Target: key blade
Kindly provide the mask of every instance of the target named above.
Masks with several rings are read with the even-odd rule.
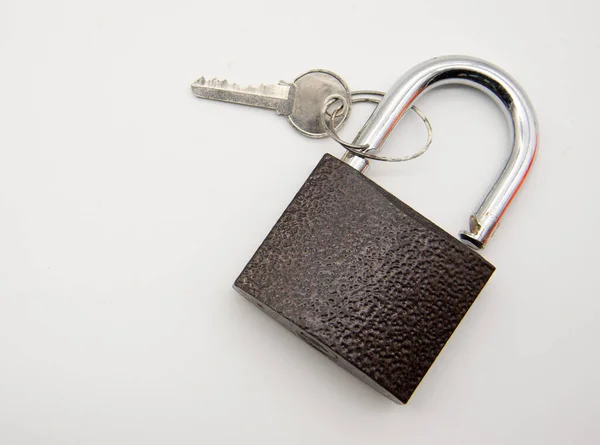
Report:
[[[295,85],[284,82],[272,85],[248,86],[231,83],[226,80],[212,79],[208,80],[202,77],[191,85],[192,91],[196,97],[269,109],[274,109],[278,114],[289,116],[292,112],[295,93]]]

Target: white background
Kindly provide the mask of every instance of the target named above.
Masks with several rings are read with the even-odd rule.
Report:
[[[6,0],[0,1],[0,444],[148,444],[159,443],[256,444],[590,444],[600,443],[600,288],[597,227],[600,223],[597,124],[599,52],[598,9],[595,1],[344,1],[264,2],[36,1]],[[387,89],[406,70],[429,57],[462,53],[487,59],[509,71],[527,91],[538,113],[542,137],[537,161],[525,185],[484,254],[498,270],[407,406],[397,406],[361,383],[253,307],[230,288],[236,276],[324,153],[344,154],[334,141],[305,139],[272,112],[194,99],[188,85],[202,74],[246,82],[289,80],[312,67],[339,72],[353,89]],[[368,176],[453,234],[466,227],[468,217],[507,158],[509,143],[502,113],[483,93],[457,86],[438,90],[417,102],[433,123],[434,144],[426,156],[405,165],[375,164]],[[411,152],[424,138],[422,123],[409,115],[386,144],[386,154]],[[350,140],[372,108],[358,105],[342,135]]]

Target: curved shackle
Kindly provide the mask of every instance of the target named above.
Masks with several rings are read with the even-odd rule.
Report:
[[[499,221],[522,184],[533,162],[538,144],[538,126],[534,109],[524,91],[511,76],[498,67],[479,59],[466,56],[445,56],[429,60],[415,67],[402,76],[385,96],[355,138],[352,144],[369,146],[368,152],[379,150],[388,136],[402,116],[409,110],[416,99],[426,92],[439,86],[451,84],[462,84],[474,87],[486,93],[500,105],[504,112],[508,121],[513,141],[512,151],[506,165],[478,208],[470,217],[468,231],[461,231],[459,236],[463,242],[477,249],[484,247],[498,225]],[[361,172],[365,171],[369,164],[368,160],[347,151],[342,160]]]

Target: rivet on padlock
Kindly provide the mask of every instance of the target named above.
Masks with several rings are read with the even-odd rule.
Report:
[[[376,154],[393,128],[417,97],[437,86],[457,83],[473,86],[491,95],[506,111],[514,140],[511,155],[504,169],[478,209],[471,217],[468,231],[461,232],[460,238],[471,247],[483,248],[526,176],[534,159],[538,141],[537,123],[533,108],[520,86],[501,69],[479,59],[452,56],[432,59],[407,72],[384,97],[352,144],[346,144],[349,151],[341,161],[329,155],[324,156],[235,282],[236,289],[268,314],[352,373],[395,402],[406,403],[496,268],[477,253],[444,231],[362,174],[368,165],[367,158],[378,159]]]

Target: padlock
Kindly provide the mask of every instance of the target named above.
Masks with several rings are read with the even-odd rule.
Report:
[[[235,282],[235,289],[277,321],[356,376],[395,402],[406,403],[494,271],[494,267],[474,250],[484,247],[526,176],[534,159],[538,143],[538,133],[535,112],[526,95],[516,81],[498,67],[478,59],[452,56],[429,60],[406,73],[384,97],[349,148],[342,160],[326,154],[308,178]],[[417,97],[437,86],[451,83],[468,84],[486,92],[498,102],[506,112],[513,137],[512,151],[505,167],[477,211],[470,217],[469,230],[461,232],[459,241],[363,175],[369,163],[368,158],[380,158],[376,154],[394,126]]]

